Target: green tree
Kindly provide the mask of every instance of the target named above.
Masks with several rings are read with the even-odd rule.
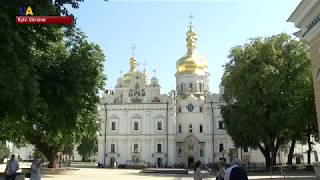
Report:
[[[5,141],[0,141],[0,163],[3,163],[4,159],[4,158],[8,158],[10,155],[10,151]]]
[[[98,113],[86,113],[81,115],[80,119],[84,119],[86,120],[81,122],[92,122],[90,123],[84,124],[78,123],[79,132],[83,132],[82,134],[78,134],[79,141],[80,143],[77,148],[78,153],[82,156],[82,161],[87,161],[90,156],[94,154],[98,151],[97,133],[99,129],[99,118]],[[86,129],[86,131],[82,130]]]
[[[40,159],[47,160],[46,156],[44,156],[44,154],[37,149],[35,148],[33,151],[32,157],[35,158]]]
[[[5,0],[1,3],[0,12],[0,73],[2,74],[0,77],[0,103],[2,104],[0,107],[0,131],[5,133],[0,133],[0,139],[4,140],[19,141],[23,142],[23,140],[20,129],[21,128],[23,119],[27,112],[37,108],[38,97],[40,92],[39,86],[39,77],[37,73],[37,62],[33,60],[32,49],[44,50],[49,47],[49,42],[53,42],[60,41],[63,36],[60,35],[62,26],[54,25],[15,25],[15,18],[19,13],[19,7],[29,5],[33,8],[34,15],[63,15],[70,14],[64,6],[69,5],[73,8],[79,8],[79,3],[84,0],[55,0],[54,6],[50,0],[33,0],[29,1],[15,0]],[[74,26],[68,26],[66,32],[68,33],[76,27]]]
[[[79,140],[81,136],[89,131],[86,127],[96,126],[96,122],[88,121],[81,117],[85,114],[94,114],[97,110],[96,104],[98,100],[98,90],[102,88],[104,79],[102,73],[104,55],[97,45],[87,42],[85,35],[77,30],[72,26],[65,28],[59,25],[15,25],[15,17],[19,12],[19,6],[31,5],[35,15],[63,15],[70,14],[64,6],[69,4],[73,8],[78,8],[80,0],[56,0],[54,5],[49,1],[36,0],[32,1],[6,0],[2,4],[0,14],[0,74],[0,101],[2,105],[0,109],[0,131],[5,133],[0,133],[0,139],[21,143],[29,142],[45,155],[50,162],[48,167],[53,167],[56,153],[63,150],[65,145],[71,142]]]
[[[310,85],[310,60],[308,56],[308,47],[303,43],[293,39],[286,34],[280,34],[269,37],[253,39],[249,43],[242,46],[238,46],[231,49],[229,57],[230,61],[225,66],[225,72],[222,79],[222,83],[225,88],[223,96],[226,102],[226,106],[222,106],[221,112],[226,124],[226,128],[237,147],[248,147],[257,148],[261,151],[265,158],[267,167],[276,164],[276,155],[281,145],[287,143],[289,139],[292,140],[293,134],[299,122],[305,127],[311,116],[301,116],[301,111],[307,111],[307,107],[303,99],[306,95],[309,97]]]
[[[77,148],[78,153],[82,156],[82,161],[88,161],[90,156],[96,153],[97,153],[98,149],[98,145],[97,136],[86,136],[81,139],[81,142]]]
[[[33,56],[38,63],[37,67],[39,87],[40,91],[37,101],[38,107],[28,112],[24,119],[22,129],[25,139],[36,147],[40,151],[44,154],[49,161],[49,167],[55,167],[56,154],[64,149],[66,144],[70,144],[80,138],[84,134],[89,132],[91,127],[96,125],[96,121],[88,118],[81,118],[89,114],[97,114],[97,104],[99,100],[98,94],[99,90],[103,88],[104,78],[103,73],[103,66],[104,56],[99,46],[88,42],[84,34],[78,31],[74,31],[72,35],[70,35],[66,41],[56,42],[50,43],[46,51],[34,49]]]

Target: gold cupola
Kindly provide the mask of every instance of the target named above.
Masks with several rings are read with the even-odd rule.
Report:
[[[132,77],[132,74],[137,71],[136,66],[137,66],[137,62],[135,57],[133,55],[130,59],[130,68],[129,73],[128,71],[125,75],[124,73],[123,80],[126,81],[130,81]]]
[[[207,60],[196,53],[195,50],[196,49],[197,33],[193,31],[192,27],[192,22],[190,22],[189,30],[187,31],[186,36],[187,36],[186,41],[187,53],[177,61],[176,65],[177,71],[177,75],[188,74],[206,75],[208,72],[208,64]]]

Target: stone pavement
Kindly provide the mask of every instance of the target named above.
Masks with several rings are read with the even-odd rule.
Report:
[[[112,180],[146,180],[150,179],[161,180],[192,180],[192,174],[185,175],[153,174],[142,174],[138,172],[141,170],[118,169],[104,169],[92,167],[93,168],[79,168],[79,170],[71,171],[66,174],[60,175],[44,175],[42,180],[107,180],[105,179]],[[293,176],[287,177],[284,179],[297,180],[315,180],[315,176],[308,175],[300,176]],[[256,180],[260,179],[264,180],[271,179],[271,176],[249,176],[249,179]],[[280,180],[285,178],[278,176],[272,176],[273,180]],[[0,172],[4,172],[5,165],[1,163],[0,168]],[[21,164],[22,167],[28,167],[30,164]],[[216,178],[212,177],[210,178],[204,178],[207,179],[213,180]]]
[[[113,180],[145,180],[149,179],[162,180],[192,180],[193,178],[191,174],[185,175],[178,175],[156,174],[143,174],[139,173],[139,170],[117,169],[108,169],[88,168],[80,168],[80,170],[68,175],[48,175],[43,177],[43,180],[99,180],[106,180],[104,179]],[[300,180],[313,180],[316,178],[309,176],[290,176],[285,179]],[[248,178],[254,180],[263,179],[271,179],[270,176],[251,176]],[[273,176],[272,179],[277,180],[284,179],[283,177],[277,176]],[[216,178],[212,177],[210,178],[204,178],[207,179],[213,180]]]

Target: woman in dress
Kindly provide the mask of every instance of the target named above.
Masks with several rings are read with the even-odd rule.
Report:
[[[31,177],[30,175],[30,180],[41,180],[40,168],[42,163],[42,161],[38,159],[34,159],[31,166],[30,171]]]

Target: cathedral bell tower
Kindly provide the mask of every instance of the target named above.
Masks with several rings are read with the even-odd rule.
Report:
[[[211,153],[209,148],[210,146],[208,140],[211,137],[206,137],[209,131],[209,122],[205,115],[205,96],[208,92],[209,89],[208,84],[209,77],[207,60],[201,56],[197,54],[196,49],[197,34],[193,29],[191,20],[186,35],[186,44],[187,50],[186,54],[177,61],[176,66],[176,89],[177,93],[176,102],[177,108],[176,112],[177,128],[176,144],[177,150],[177,163],[181,163],[185,165],[185,167],[192,167],[196,161],[207,162],[212,158]]]
[[[178,95],[187,96],[192,94],[195,96],[204,96],[205,91],[209,90],[208,83],[209,76],[208,69],[208,63],[206,59],[201,56],[197,54],[196,49],[197,33],[193,30],[193,26],[191,20],[190,22],[189,29],[186,34],[186,44],[187,50],[186,54],[177,61],[176,66],[177,71],[176,72],[176,88]]]

